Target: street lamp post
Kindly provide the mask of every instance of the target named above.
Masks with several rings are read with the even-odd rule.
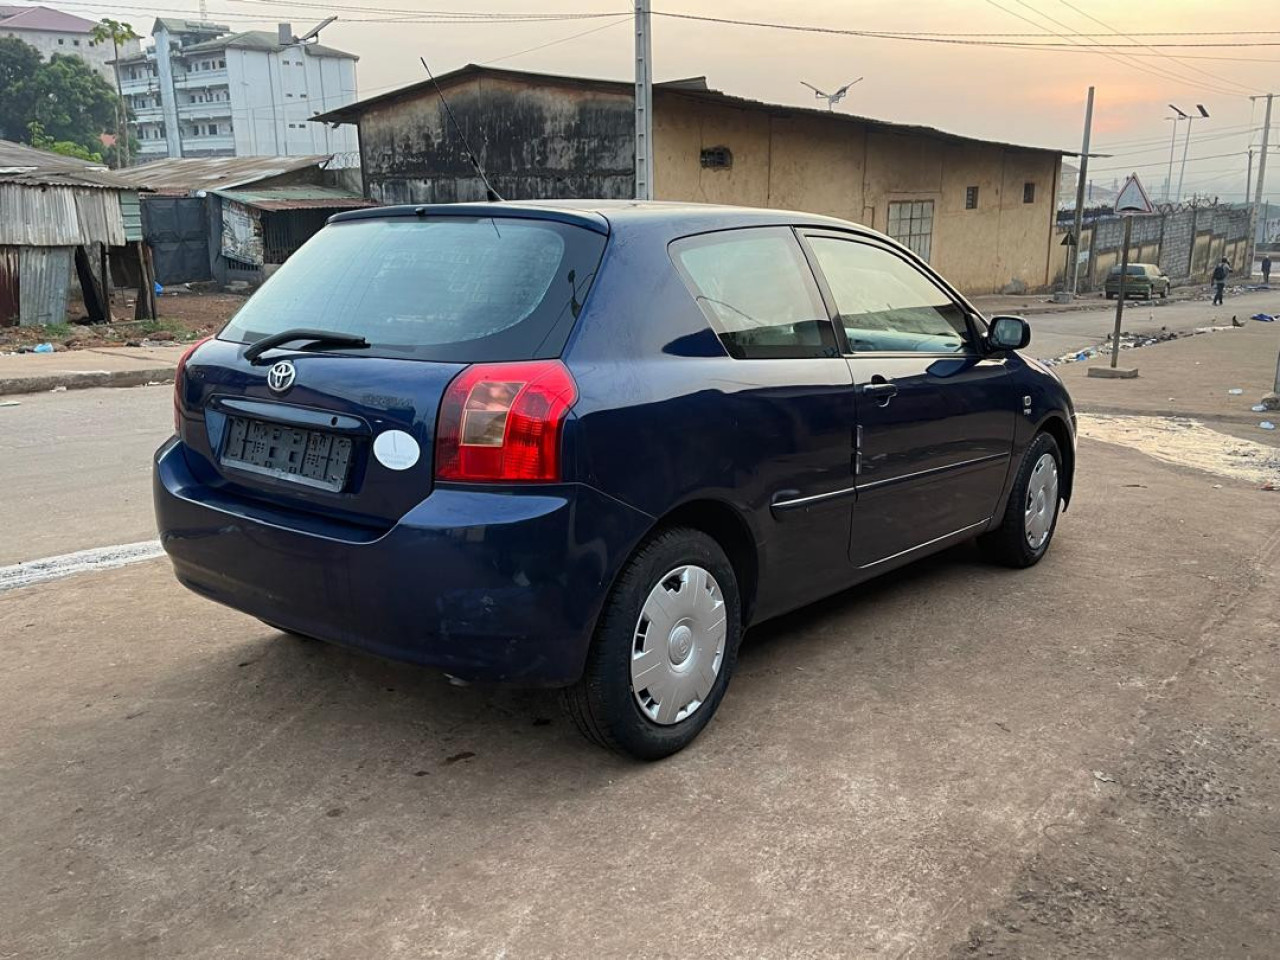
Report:
[[[1179,110],[1177,111],[1186,118],[1188,126],[1184,143],[1184,151],[1180,170],[1177,194],[1177,199],[1181,200],[1186,165],[1188,154],[1192,123],[1195,119],[1206,118],[1210,116],[1203,104],[1196,104],[1200,116],[1186,114]]]

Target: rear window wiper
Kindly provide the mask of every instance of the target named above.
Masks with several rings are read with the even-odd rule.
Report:
[[[302,328],[294,328],[266,336],[250,345],[245,351],[244,357],[255,365],[259,358],[269,350],[287,343],[298,341],[310,341],[321,345],[339,347],[369,347],[368,341],[362,336]]]

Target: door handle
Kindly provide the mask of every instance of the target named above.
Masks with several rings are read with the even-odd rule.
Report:
[[[866,396],[875,398],[885,403],[898,394],[898,389],[895,383],[880,378],[863,385],[862,393]]]

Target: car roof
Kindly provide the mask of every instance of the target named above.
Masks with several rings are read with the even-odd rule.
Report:
[[[708,231],[755,226],[807,226],[845,230],[886,239],[874,230],[839,218],[804,212],[724,205],[665,201],[572,199],[549,201],[505,201],[485,203],[402,205],[370,208],[336,214],[328,222],[410,216],[509,217],[552,220],[569,223],[604,233],[639,231],[664,234],[672,238]]]

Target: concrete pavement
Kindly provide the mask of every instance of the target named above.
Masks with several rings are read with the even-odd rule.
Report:
[[[1240,617],[1246,603],[1276,595],[1280,497],[1156,464],[1134,451],[1090,443],[1082,449],[1079,494],[1045,563],[1020,574],[988,567],[963,548],[752,632],[722,712],[695,747],[665,763],[640,766],[603,754],[578,739],[548,693],[452,687],[436,675],[289,638],[180,589],[162,561],[0,594],[6,666],[0,678],[0,801],[0,910],[8,953],[29,958],[331,957],[939,956],[1003,938],[1015,944],[1000,956],[1246,957],[1280,953],[1280,877],[1264,863],[1276,836],[1272,798],[1280,785],[1272,674],[1249,663],[1275,655],[1273,611]],[[1178,716],[1181,692],[1218,682],[1236,686],[1231,711]],[[1200,863],[1194,884],[1176,872],[1177,838],[1187,833],[1231,840]],[[1124,829],[1139,830],[1160,856],[1146,854],[1131,833],[1121,861],[1096,844]],[[1076,920],[1080,882],[1103,885],[1117,870],[1115,894],[1091,889],[1091,922]],[[1079,873],[1071,858],[1085,848],[1093,872]],[[1023,890],[1034,889],[1041,909],[1029,917]]]
[[[0,407],[0,488],[4,508],[4,527],[0,535],[0,566],[79,550],[155,538],[149,481],[151,453],[172,433],[172,386],[147,386],[130,389],[97,389],[21,396],[19,406]]]
[[[189,343],[162,347],[108,347],[66,351],[48,354],[0,354],[0,396],[44,392],[59,388],[72,389],[99,387],[129,387],[170,380],[179,358]]]

